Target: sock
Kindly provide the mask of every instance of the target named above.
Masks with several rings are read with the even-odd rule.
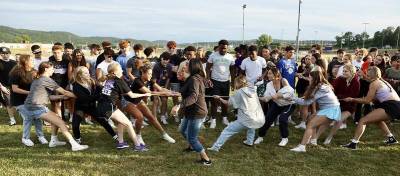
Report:
[[[118,135],[114,135],[112,138],[115,140],[119,139],[118,138]]]
[[[51,135],[51,140],[58,141],[58,136],[56,135]]]
[[[390,133],[386,136],[389,137],[394,137],[392,133]]]
[[[74,139],[70,139],[72,140],[69,140],[69,142],[71,145],[71,147],[78,147],[79,145]]]
[[[359,141],[354,139],[353,139],[350,141],[357,144]]]

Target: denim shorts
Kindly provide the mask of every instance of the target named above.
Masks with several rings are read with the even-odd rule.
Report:
[[[28,107],[24,105],[19,108],[18,107],[18,111],[26,117],[30,117],[34,119],[38,119],[39,118],[44,114],[50,112],[50,110],[45,106],[30,106]]]

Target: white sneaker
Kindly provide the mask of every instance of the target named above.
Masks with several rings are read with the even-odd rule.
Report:
[[[306,152],[306,150],[305,145],[303,145],[299,144],[297,147],[290,149],[290,151],[297,152]]]
[[[170,143],[175,143],[176,141],[166,133],[165,132],[162,136],[162,140],[163,139],[169,142]]]
[[[143,126],[149,126],[148,122],[147,124],[147,119],[146,119],[144,120],[143,121]]]
[[[115,126],[113,121],[110,119],[112,118],[108,119],[108,122],[112,128],[116,128],[116,126]]]
[[[52,147],[67,145],[66,144],[66,142],[62,141],[57,140],[59,139],[53,140],[54,139],[50,140],[49,145],[49,147],[53,148]]]
[[[165,125],[167,125],[168,124],[166,116],[162,115],[160,118],[161,122]]]
[[[288,141],[288,138],[282,138],[280,143],[277,145],[283,147],[287,145]]]
[[[180,118],[178,116],[174,116],[175,121],[176,123],[180,123]]]
[[[83,143],[82,142],[80,137],[79,139],[75,139],[75,141],[79,144]]]
[[[248,143],[247,140],[244,140],[243,143],[244,145],[249,146],[253,146],[254,143]]]
[[[317,143],[317,139],[310,139],[309,145],[310,144],[314,146],[317,146],[318,144]]]
[[[210,125],[210,129],[215,129],[216,127],[216,119],[211,119],[210,122],[211,120]]]
[[[347,128],[347,124],[343,123],[342,124],[340,127],[340,129],[346,129]]]
[[[29,139],[22,138],[22,143],[26,146],[30,147],[34,146],[34,143]]]
[[[72,151],[79,151],[88,149],[90,147],[87,145],[76,145],[78,146],[73,146],[72,149]]]
[[[207,148],[207,150],[215,152],[219,152],[219,149],[213,146],[209,148]]]
[[[225,126],[229,125],[229,121],[227,117],[223,117],[223,124],[227,125]]]
[[[296,124],[292,119],[290,115],[288,118],[288,123],[292,125],[296,125]]]
[[[306,129],[306,124],[303,120],[301,123],[295,126],[296,129]]]
[[[322,143],[325,145],[329,145],[331,142],[332,138],[328,138],[330,137],[326,138],[324,142]]]
[[[47,139],[43,136],[39,137],[38,138],[39,142],[42,144],[48,144],[48,143]]]
[[[9,125],[11,126],[16,125],[16,121],[15,118],[10,118]]]
[[[254,141],[254,145],[255,143],[256,145],[261,143],[262,141],[263,143],[263,137],[259,137]]]
[[[94,125],[94,124],[90,119],[86,118],[85,117],[85,122],[90,125]]]

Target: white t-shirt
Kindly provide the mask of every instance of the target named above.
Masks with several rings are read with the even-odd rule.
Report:
[[[267,67],[267,65],[265,59],[261,57],[257,56],[256,60],[251,60],[250,57],[247,58],[243,60],[240,66],[240,68],[244,71],[245,71],[247,81],[252,85],[254,85],[254,84],[261,75],[262,77],[262,69]]]
[[[102,72],[103,75],[107,75],[108,73],[108,66],[113,63],[117,61],[112,60],[111,62],[102,61],[99,65],[98,63],[97,69],[98,67]]]
[[[218,52],[213,52],[215,53],[211,54],[208,60],[208,62],[213,64],[212,69],[211,75],[211,79],[222,82],[225,82],[230,80],[230,66],[234,65],[235,61],[234,57],[231,54],[227,53],[224,55],[220,55],[220,53]]]
[[[38,70],[39,65],[43,62],[48,61],[48,58],[41,58],[37,59],[39,58],[34,58],[34,69],[37,70]]]
[[[358,61],[357,60],[353,60],[352,63],[352,65],[356,67],[357,70],[361,69],[363,62],[362,60]]]

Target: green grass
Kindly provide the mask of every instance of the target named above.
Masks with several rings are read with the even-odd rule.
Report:
[[[288,150],[297,145],[304,131],[291,127],[288,147],[277,147],[280,140],[278,127],[272,127],[261,145],[246,147],[241,143],[245,136],[245,132],[240,133],[229,140],[218,153],[207,152],[213,161],[213,165],[209,167],[203,166],[193,162],[199,158],[196,153],[183,153],[182,150],[188,145],[177,131],[177,125],[170,118],[170,124],[165,127],[169,134],[177,140],[177,144],[170,144],[160,139],[159,135],[153,127],[144,127],[143,136],[150,148],[150,152],[140,153],[134,152],[129,149],[118,151],[110,137],[99,125],[94,126],[82,125],[82,136],[85,144],[91,146],[88,150],[80,152],[72,152],[68,146],[49,149],[47,145],[39,145],[32,128],[31,138],[36,143],[34,147],[29,148],[22,145],[21,140],[22,131],[21,120],[17,119],[18,125],[10,127],[4,110],[0,110],[0,175],[356,175],[400,175],[400,145],[386,146],[382,143],[383,138],[379,129],[373,125],[367,127],[366,133],[363,138],[359,150],[353,151],[341,148],[340,145],[348,142],[354,131],[354,125],[349,125],[348,129],[340,130],[330,146],[308,147],[307,153],[293,153]],[[224,127],[219,123],[216,129],[203,129],[200,135],[205,138],[205,147],[209,147],[216,139]],[[400,136],[398,123],[389,127],[396,136]],[[50,130],[47,126],[44,130],[48,140],[50,135]]]

